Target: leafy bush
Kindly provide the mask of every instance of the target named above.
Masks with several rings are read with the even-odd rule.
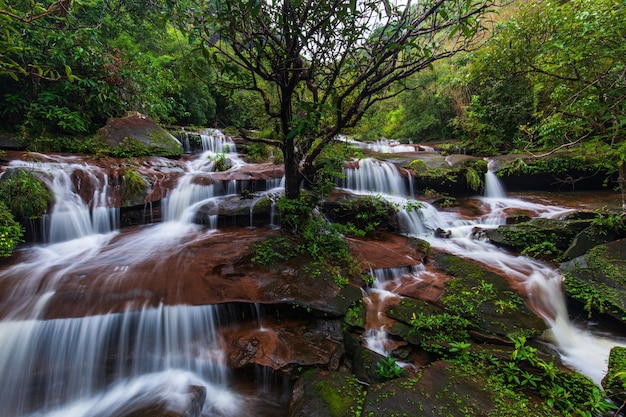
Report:
[[[51,192],[40,178],[34,173],[25,169],[18,169],[6,172],[0,181],[0,199],[16,218],[38,218],[47,212],[53,200]]]
[[[11,213],[4,203],[0,202],[0,257],[7,257],[11,255],[14,249],[22,240],[23,234],[24,232],[22,226],[17,222],[16,222]]]

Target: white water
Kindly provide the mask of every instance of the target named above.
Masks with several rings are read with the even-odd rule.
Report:
[[[109,192],[108,175],[98,167],[81,163],[77,163],[73,157],[51,156],[38,155],[42,160],[37,162],[17,160],[10,161],[7,172],[13,169],[22,169],[35,172],[39,174],[53,194],[54,202],[51,212],[47,216],[46,229],[44,233],[47,242],[55,243],[88,236],[99,233],[108,233],[119,228],[119,209],[114,208]],[[94,191],[89,201],[84,201],[75,187],[72,177],[79,174],[82,180],[78,182],[80,188],[92,187]]]
[[[147,227],[129,235],[117,233],[114,221],[106,228],[102,224],[109,218],[106,179],[96,168],[71,163],[66,160],[27,164],[27,168],[50,173],[47,179],[55,195],[54,209],[50,216],[51,244],[26,248],[23,261],[0,272],[0,283],[11,292],[3,294],[3,310],[9,310],[0,324],[0,416],[15,417],[95,416],[100,417],[117,416],[155,405],[177,412],[183,411],[189,400],[189,388],[194,385],[203,386],[208,395],[202,413],[206,416],[241,416],[249,414],[249,402],[231,390],[229,371],[225,368],[215,306],[175,306],[141,307],[129,299],[127,312],[66,319],[41,320],[59,285],[68,280],[79,282],[83,278],[82,267],[98,265],[105,280],[102,285],[112,285],[131,276],[138,262],[167,256],[211,232],[192,223],[195,209],[222,196],[236,192],[236,184],[208,184],[194,183],[198,176],[211,176],[218,155],[224,152],[234,170],[244,164],[237,154],[234,143],[222,135],[203,135],[204,153],[188,164],[188,170],[164,204],[167,221]],[[92,201],[86,204],[73,189],[71,173],[81,169],[98,185]],[[22,168],[25,164],[18,161],[12,165]]]
[[[399,173],[391,164],[369,159],[360,162],[358,169],[347,169],[345,173],[347,178],[342,185],[355,190],[358,194],[366,193],[384,196],[400,207],[399,218],[407,235],[427,239],[433,247],[464,257],[470,256],[472,260],[483,263],[499,270],[505,275],[516,280],[527,288],[527,293],[536,311],[541,314],[549,327],[549,338],[559,352],[564,363],[584,374],[598,384],[606,372],[608,355],[612,346],[626,346],[626,339],[621,340],[594,333],[588,328],[584,329],[572,323],[569,319],[561,287],[562,278],[559,271],[539,261],[526,257],[514,255],[495,246],[473,234],[477,226],[483,229],[494,228],[505,221],[505,210],[514,208],[536,213],[536,217],[560,218],[573,209],[527,202],[519,199],[507,198],[504,189],[494,172],[487,172],[485,197],[478,197],[484,208],[484,214],[473,219],[462,218],[455,213],[440,212],[425,202],[420,210],[403,210],[402,196],[410,196],[411,190],[395,193],[391,190],[403,190]],[[387,342],[385,329],[370,329],[366,342],[371,349],[383,354],[390,353],[384,347]],[[385,297],[393,296],[395,284],[389,285],[388,280],[375,275],[376,280],[370,292],[386,292]],[[433,236],[437,228],[450,233],[450,238],[443,239]],[[415,271],[408,275],[420,280],[420,271]],[[397,282],[408,274],[394,276],[392,281]]]
[[[52,244],[28,248],[22,262],[0,272],[0,283],[17,282],[2,299],[13,308],[0,325],[0,415],[9,417],[114,416],[133,411],[137,407],[161,402],[174,411],[183,407],[190,385],[202,385],[208,392],[203,414],[209,416],[249,416],[245,398],[231,391],[229,374],[223,363],[220,334],[214,307],[169,306],[145,307],[129,304],[129,311],[71,319],[41,320],[48,304],[63,280],[81,280],[81,266],[97,263],[102,266],[109,285],[133,275],[137,259],[158,258],[212,232],[191,224],[196,208],[205,204],[219,204],[217,198],[240,191],[234,183],[202,185],[200,179],[212,176],[215,155],[225,153],[236,169],[243,164],[225,138],[228,148],[214,135],[206,138],[206,151],[188,165],[188,171],[165,202],[166,222],[144,228],[129,236],[117,231],[113,221],[107,228],[98,226],[96,207],[106,208],[106,191],[95,194],[91,203],[59,204],[59,219],[67,212],[80,219],[78,231],[59,233]],[[406,233],[428,239],[435,246],[463,256],[470,251],[473,258],[491,263],[526,282],[532,294],[546,296],[545,301],[535,297],[546,310],[557,345],[567,363],[596,380],[606,366],[607,347],[615,343],[572,325],[556,301],[562,300],[556,272],[538,261],[513,257],[483,241],[469,239],[474,226],[495,227],[502,211],[510,207],[521,207],[547,217],[557,217],[569,210],[500,197],[483,198],[485,216],[469,220],[425,206],[420,210],[402,211]],[[375,193],[399,203],[406,202],[413,194],[393,165],[373,160],[360,163],[360,173],[345,171],[349,178],[344,186],[357,189],[359,193]],[[414,269],[383,277],[371,290],[381,297],[394,297],[401,280],[420,280],[425,271]],[[385,353],[385,329],[372,330],[372,349]],[[62,172],[51,177],[59,179],[59,195],[71,202],[76,194],[63,194],[72,187]],[[67,173],[77,169],[92,173],[88,167],[63,160],[50,162]],[[451,231],[451,239],[434,239],[431,234],[438,226]],[[48,170],[42,163],[28,163],[27,167]],[[102,178],[97,189],[106,190],[106,179]]]

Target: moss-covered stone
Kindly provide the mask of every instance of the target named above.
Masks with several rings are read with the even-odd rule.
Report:
[[[52,193],[43,180],[39,178],[37,173],[22,168],[6,170],[0,181],[0,199],[17,219],[26,218],[34,219],[39,217],[48,212],[54,200]]]
[[[292,395],[289,413],[289,417],[341,417],[358,416],[364,396],[364,388],[353,375],[339,372],[331,372],[315,370],[309,370],[302,375],[297,382]]]
[[[611,351],[609,357],[607,374],[602,381],[602,386],[609,396],[613,397],[617,403],[621,403],[626,402],[626,348],[622,347],[614,347]]]
[[[123,157],[156,155],[170,157],[180,157],[183,152],[183,147],[180,141],[148,117],[137,112],[128,112],[124,117],[109,119],[106,125],[96,133],[95,140],[106,142],[112,149],[112,155]]]
[[[559,259],[570,246],[577,235],[591,224],[591,220],[561,220],[541,218],[538,218],[525,222],[500,226],[496,229],[486,230],[486,234],[492,243],[520,252],[525,255],[548,259]]]
[[[626,324],[626,240],[620,240],[597,246],[592,249],[585,255],[560,265],[565,277],[564,284],[564,289],[567,296],[581,303],[589,315],[596,314],[606,314]]]
[[[486,416],[509,416],[546,415],[523,394],[511,390],[505,385],[490,377],[489,373],[479,367],[464,367],[456,363],[439,360],[423,370],[419,378],[402,378],[369,387],[360,417],[400,417],[443,416],[447,417]]]
[[[533,335],[541,333],[546,327],[542,319],[527,308],[522,298],[513,291],[507,281],[502,277],[481,267],[480,265],[453,255],[444,253],[439,253],[433,257],[438,269],[456,278],[446,284],[445,295],[439,300],[447,310],[468,320],[478,329],[482,332],[504,337],[522,334],[527,335]]]

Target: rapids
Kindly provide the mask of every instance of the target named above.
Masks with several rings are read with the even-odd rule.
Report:
[[[81,416],[114,417],[156,406],[178,414],[190,405],[195,387],[205,387],[207,400],[200,415],[226,417],[255,415],[259,417],[285,415],[285,394],[266,385],[239,380],[227,367],[224,358],[222,328],[236,319],[228,309],[215,304],[192,306],[178,303],[176,298],[160,299],[158,294],[142,284],[112,302],[109,313],[90,312],[91,299],[78,297],[73,301],[77,310],[52,319],[45,315],[62,284],[84,289],[87,284],[104,292],[137,275],[141,265],[148,264],[175,284],[193,265],[194,242],[205,242],[219,232],[213,217],[206,228],[193,223],[198,207],[219,203],[220,198],[240,193],[244,188],[235,181],[199,181],[213,178],[217,159],[228,159],[228,173],[246,166],[231,140],[216,132],[202,136],[203,152],[186,164],[186,171],[164,201],[164,222],[128,230],[119,230],[119,212],[108,195],[109,183],[103,172],[67,157],[51,157],[39,163],[11,162],[7,169],[27,168],[44,172],[49,187],[55,192],[55,206],[44,225],[46,242],[19,249],[17,261],[0,268],[0,375],[0,415],[8,417],[32,417]],[[609,348],[625,342],[598,334],[569,321],[557,269],[540,261],[510,254],[472,235],[473,227],[490,228],[502,223],[505,209],[518,208],[542,217],[560,217],[575,208],[508,197],[492,171],[486,175],[486,195],[474,198],[483,213],[471,218],[452,211],[440,211],[426,202],[416,211],[412,187],[393,164],[365,158],[356,167],[346,168],[339,186],[353,193],[381,196],[399,206],[399,217],[405,234],[428,240],[435,248],[473,259],[500,271],[517,289],[528,294],[533,308],[549,324],[551,341],[566,363],[599,383],[605,371]],[[407,269],[371,271],[376,281],[366,292],[371,301],[367,346],[384,355],[391,350],[385,330],[386,323],[376,306],[398,295],[402,287],[428,279],[433,272],[418,266]],[[74,187],[71,176],[80,170],[94,191],[87,203]],[[279,182],[272,179],[265,188],[274,197],[280,195]],[[86,271],[97,265],[100,274],[88,284]],[[261,309],[254,303],[259,330],[265,330]],[[433,236],[437,228],[451,232],[448,240]],[[385,149],[395,144],[381,142],[375,146]]]

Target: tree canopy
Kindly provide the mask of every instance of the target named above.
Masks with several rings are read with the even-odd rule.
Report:
[[[284,154],[287,198],[298,198],[302,179],[312,183],[315,169],[314,162],[326,145],[332,142],[344,128],[354,126],[367,110],[375,103],[397,95],[408,86],[401,81],[429,67],[435,62],[472,47],[472,39],[484,29],[481,19],[494,4],[488,0],[431,0],[399,6],[389,1],[341,0],[308,1],[304,0],[268,1],[243,0],[230,2],[195,1],[181,5],[181,21],[188,32],[202,38],[206,47],[205,54],[220,75],[220,86],[255,91],[262,99],[266,114],[275,124],[275,138],[269,142],[280,147]]]

